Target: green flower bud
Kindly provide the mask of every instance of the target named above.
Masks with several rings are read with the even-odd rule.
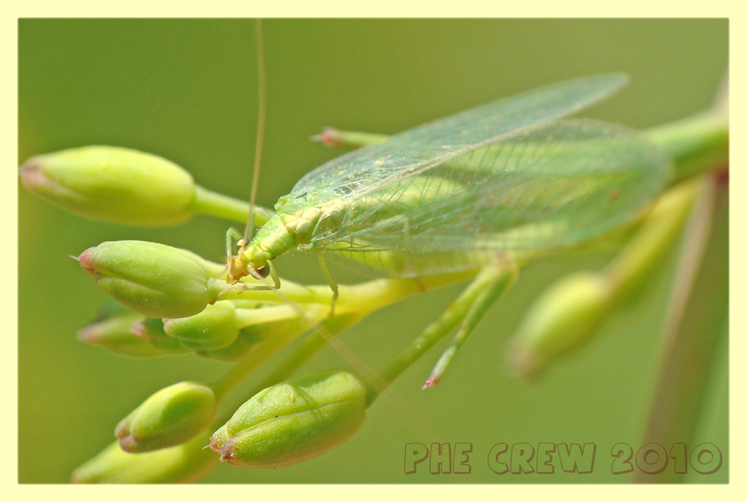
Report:
[[[221,460],[237,466],[264,468],[274,468],[294,464],[316,456],[342,443],[351,436],[364,423],[366,404],[366,385],[356,376],[346,371],[332,370],[292,379],[265,389],[241,406],[227,423],[212,435],[210,447],[221,454]]]
[[[215,350],[227,347],[237,340],[239,333],[236,316],[236,310],[231,302],[224,301],[209,305],[199,314],[184,318],[164,320],[164,327],[166,334],[179,340],[183,346],[195,350]]]
[[[218,456],[203,447],[209,441],[210,429],[207,429],[193,439],[180,445],[152,452],[133,454],[122,451],[116,441],[96,456],[77,468],[72,475],[72,483],[187,483],[197,481],[209,473],[218,464]]]
[[[597,327],[608,311],[612,300],[610,287],[602,275],[587,273],[577,273],[566,277],[548,289],[528,311],[513,341],[508,355],[510,368],[518,375],[523,376],[535,375],[560,356],[585,342]]]
[[[107,305],[105,309],[101,309],[97,318],[80,330],[78,334],[79,339],[87,343],[105,348],[113,352],[131,356],[150,356],[163,355],[166,351],[156,347],[147,340],[137,336],[132,331],[132,326],[144,320],[144,316],[123,307],[119,309],[113,309]],[[111,304],[117,304],[111,300]]]
[[[145,340],[150,344],[155,347],[169,353],[182,353],[190,350],[182,346],[178,340],[170,337],[165,333],[163,320],[158,318],[147,318],[140,322],[136,323],[131,326],[131,332],[136,336]]]
[[[122,450],[132,453],[146,452],[181,444],[198,434],[212,422],[217,406],[213,390],[208,386],[194,382],[181,382],[162,389],[150,397],[118,424],[115,432]]]
[[[239,337],[230,346],[215,350],[198,350],[194,353],[201,357],[209,358],[226,362],[234,362],[242,359],[262,340],[254,336],[244,334],[249,328],[239,331]]]
[[[177,341],[167,336],[163,330],[163,324],[161,319],[145,318],[142,314],[132,311],[110,299],[100,307],[95,318],[78,333],[78,338],[89,344],[105,348],[113,352],[129,356],[140,357],[158,356],[173,353],[181,353],[189,351]],[[160,337],[158,333],[158,326],[160,326]]]
[[[194,353],[199,356],[229,362],[237,361],[241,359],[258,344],[264,340],[280,333],[292,340],[309,329],[306,319],[297,318],[252,324],[240,330],[238,339],[225,348],[214,350],[198,350]],[[250,316],[245,315],[247,309],[237,308],[237,319],[242,317],[245,323]],[[252,309],[259,312],[259,309]]]
[[[113,299],[133,310],[149,317],[187,317],[201,312],[212,298],[207,284],[211,276],[208,264],[198,256],[187,251],[156,243],[137,241],[116,241],[103,243],[83,252],[78,259],[82,267],[92,275],[98,287]]]
[[[195,195],[195,185],[191,175],[176,164],[157,156],[129,149],[103,146],[90,146],[41,155],[29,159],[21,168],[21,181],[28,190],[76,214],[94,219],[118,223],[152,227],[177,224],[189,220],[193,214],[191,205]]]

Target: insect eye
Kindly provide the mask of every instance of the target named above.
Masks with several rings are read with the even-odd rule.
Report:
[[[269,265],[265,264],[254,269],[255,274],[261,278],[265,278],[269,275],[270,269]]]

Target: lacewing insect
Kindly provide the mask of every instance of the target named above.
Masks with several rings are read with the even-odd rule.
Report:
[[[333,293],[330,316],[339,292],[321,257],[329,257],[367,274],[395,278],[413,278],[461,273],[476,275],[472,285],[454,302],[464,308],[460,327],[450,347],[442,354],[425,386],[436,385],[473,328],[490,307],[515,280],[517,268],[532,258],[588,241],[633,221],[664,187],[669,176],[670,161],[658,147],[622,127],[586,120],[566,120],[567,116],[612,94],[628,81],[622,73],[586,77],[545,87],[438,120],[337,158],[304,176],[275,206],[276,213],[253,236],[253,214],[236,256],[229,258],[227,281],[234,285],[247,275],[263,280],[271,273],[277,288],[281,283],[270,262],[287,251],[296,250],[317,253]],[[258,137],[252,203],[254,208],[261,141]],[[265,115],[260,108],[260,129]]]
[[[669,160],[658,148],[623,127],[585,120],[562,120],[567,116],[611,95],[627,82],[625,75],[613,74],[582,78],[538,89],[427,124],[337,158],[304,176],[289,194],[280,198],[275,207],[277,214],[262,226],[250,242],[245,242],[230,264],[229,283],[251,274],[267,277],[271,260],[292,249],[316,253],[355,266],[366,275],[412,277],[480,269],[500,255],[515,262],[592,239],[631,221],[663,189],[669,173]]]

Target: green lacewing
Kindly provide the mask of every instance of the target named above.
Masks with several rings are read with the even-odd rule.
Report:
[[[229,283],[251,274],[266,277],[269,272],[268,262],[294,248],[334,259],[367,275],[404,278],[480,269],[499,253],[505,259],[520,260],[582,243],[630,222],[659,194],[668,180],[670,160],[657,148],[636,133],[616,125],[565,117],[613,94],[626,83],[627,77],[619,73],[581,78],[537,89],[438,120],[399,134],[382,143],[364,147],[326,163],[303,177],[288,195],[281,197],[275,207],[276,213],[230,262]]]

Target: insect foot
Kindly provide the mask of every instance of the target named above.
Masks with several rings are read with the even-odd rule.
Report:
[[[20,170],[21,181],[28,190],[55,204],[81,216],[115,223],[153,227],[167,226],[185,222],[194,215],[192,204],[195,197],[195,184],[191,175],[173,162],[154,155],[122,148],[103,146],[90,146],[37,156],[26,161]]]
[[[216,401],[213,389],[197,382],[181,382],[160,390],[151,396],[117,425],[115,434],[122,449],[130,453],[147,452],[181,444],[198,434],[212,422],[216,411]]]
[[[333,370],[298,377],[264,389],[240,407],[229,421],[214,433],[209,446],[221,455],[221,460],[236,466],[262,468],[281,467],[297,463],[321,454],[344,442],[356,432],[365,420],[366,398],[366,387],[359,377],[345,371]]]

